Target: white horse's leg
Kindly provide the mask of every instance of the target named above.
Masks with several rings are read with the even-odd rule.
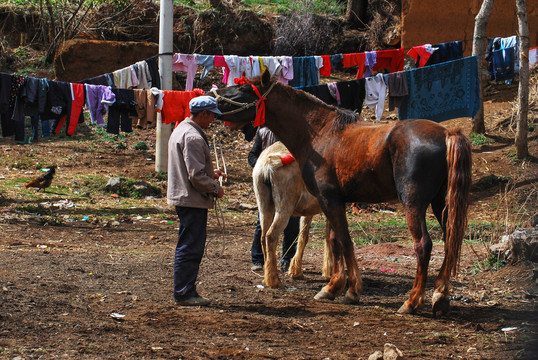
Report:
[[[298,241],[297,248],[295,256],[291,259],[290,267],[288,273],[291,278],[296,279],[303,278],[302,260],[304,255],[304,251],[306,246],[308,242],[309,232],[311,226],[312,216],[302,216],[300,222],[300,232],[298,237]]]

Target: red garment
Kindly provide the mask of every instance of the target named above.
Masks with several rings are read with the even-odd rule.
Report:
[[[358,66],[358,70],[357,72],[356,79],[358,79],[363,78],[364,74],[365,66],[365,61],[366,57],[365,53],[352,53],[348,54],[343,54],[343,67],[345,68],[354,66]]]
[[[285,166],[289,164],[295,160],[295,159],[291,153],[285,156],[280,158],[283,165]]]
[[[162,123],[167,124],[176,123],[176,125],[191,115],[189,107],[189,101],[193,98],[205,94],[203,90],[199,89],[195,89],[192,91],[180,91],[164,90],[163,105],[161,112]]]
[[[71,84],[72,101],[71,106],[71,112],[69,115],[69,120],[68,124],[67,135],[71,136],[74,135],[82,109],[84,105],[84,84],[72,83]],[[58,134],[63,126],[67,119],[67,114],[60,117],[58,124],[55,129],[54,133]]]
[[[325,76],[330,76],[331,74],[331,69],[330,56],[328,55],[321,55],[321,56],[323,60],[323,66],[320,70],[320,75]]]
[[[417,46],[413,47],[409,50],[407,54],[415,59],[415,64],[417,60],[420,55],[419,65],[418,67],[420,68],[424,66],[430,57],[431,57],[432,53],[426,50],[424,45],[420,46]]]
[[[403,47],[399,49],[384,50],[380,51],[376,51],[376,63],[372,69],[372,71],[378,71],[385,68],[388,68],[390,73],[394,72],[403,71],[404,63],[404,49]]]

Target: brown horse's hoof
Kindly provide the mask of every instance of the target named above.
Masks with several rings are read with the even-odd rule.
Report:
[[[435,292],[432,298],[432,308],[433,316],[436,317],[438,313],[441,313],[441,317],[442,316],[448,313],[450,309],[450,301],[449,299],[445,294]]]
[[[408,305],[406,301],[399,309],[397,312],[397,313],[402,314],[411,314],[415,313],[415,309]]]
[[[354,305],[359,303],[359,297],[357,296],[350,296],[347,294],[346,294],[343,300],[344,305],[345,304]]]
[[[334,295],[331,294],[327,292],[323,289],[314,296],[314,299],[317,300],[325,300],[323,299],[330,300],[334,300]]]
[[[304,275],[302,273],[298,275],[288,274],[289,275],[291,279],[296,280],[301,280],[305,279]]]

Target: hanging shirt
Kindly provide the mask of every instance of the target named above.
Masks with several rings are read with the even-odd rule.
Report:
[[[192,91],[172,91],[164,90],[163,106],[161,112],[161,119],[164,124],[168,124],[175,123],[176,125],[191,115],[189,107],[189,102],[192,98],[206,94],[202,89],[195,89]]]
[[[212,55],[207,55],[195,54],[198,65],[203,67],[202,74],[201,72],[200,78],[204,78],[211,69],[213,69],[214,65],[214,56]]]
[[[463,57],[463,48],[462,41],[455,41],[451,42],[443,43],[433,45],[434,48],[438,48],[431,55],[425,65],[426,66],[437,64],[444,62],[460,59]]]
[[[158,66],[158,64],[155,56],[145,60],[148,66],[149,71],[151,75],[151,86],[159,89],[161,88],[160,77]]]
[[[148,89],[152,87],[152,80],[148,65],[146,61],[140,61],[136,63],[137,73],[137,75],[139,83],[137,87],[139,89]]]
[[[366,52],[365,53],[365,64],[364,77],[368,77],[372,76],[373,71],[372,70],[377,61],[377,52],[375,51],[368,51]]]
[[[172,71],[178,71],[187,72],[187,77],[185,87],[185,91],[191,91],[193,88],[193,84],[194,78],[196,74],[198,63],[195,55],[191,54],[186,54],[174,53],[172,61]]]
[[[497,81],[507,80],[509,81],[513,79],[514,75],[514,48],[508,48],[506,49],[496,50],[492,52],[493,70],[494,79]]]
[[[438,48],[434,47],[430,44],[426,44],[424,45],[412,47],[407,54],[415,59],[415,64],[416,62],[417,67],[424,67],[427,62],[431,56]]]
[[[378,51],[376,53],[376,63],[372,69],[374,71],[378,71],[384,69],[389,69],[389,72],[393,72],[402,71],[404,66],[404,57],[405,55],[404,48],[400,48],[398,49],[394,49]]]
[[[537,53],[538,47],[534,47],[529,49],[529,67],[530,67],[534,66],[537,62]]]
[[[331,67],[330,56],[328,55],[322,55],[321,57],[323,61],[323,65],[320,69],[320,75],[325,76],[330,76],[331,74]]]
[[[137,87],[139,84],[140,83],[138,77],[136,68],[138,68],[134,64],[129,67],[131,71],[131,75],[132,87]]]
[[[251,66],[251,74],[250,74],[252,78],[257,77],[261,75],[261,70],[259,57],[254,56],[250,56]]]
[[[343,61],[342,63],[344,68],[352,67],[357,66],[358,70],[356,75],[356,79],[359,79],[364,77],[364,73],[366,56],[365,53],[350,53],[348,54],[343,54]]]
[[[220,55],[216,55],[215,57],[214,55],[214,66],[217,67],[222,67],[223,73],[223,83],[227,84],[230,72],[230,69],[229,69],[225,59],[224,56]]]
[[[364,103],[372,109],[376,108],[376,121],[380,121],[382,117],[383,113],[387,87],[384,80],[383,74],[380,73],[373,77],[369,77],[365,79],[366,92],[365,99]]]
[[[272,76],[279,76],[282,71],[282,67],[278,57],[268,56],[262,56],[260,62],[260,66],[261,72],[263,75],[264,69],[263,70],[262,67],[267,69],[271,75]]]
[[[289,56],[282,56],[278,59],[280,60],[281,70],[282,68],[280,75],[279,73],[278,81],[284,84],[288,84],[294,77],[293,60],[293,58]]]
[[[130,67],[125,67],[125,68],[112,72],[112,73],[114,80],[115,87],[120,88],[127,89],[132,87],[133,85],[131,75],[131,71]]]
[[[400,120],[422,118],[439,122],[455,118],[466,117],[474,117],[480,106],[479,84],[477,68],[477,56],[470,56],[462,59],[406,71],[409,95],[406,101],[402,102],[398,112]]]
[[[104,116],[108,110],[108,106],[115,102],[115,94],[111,91],[111,87],[107,86],[101,85],[86,84],[86,106],[89,110],[91,121],[101,127],[105,126]]]

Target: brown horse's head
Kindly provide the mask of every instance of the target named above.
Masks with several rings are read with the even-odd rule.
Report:
[[[269,71],[266,70],[262,75],[251,80],[241,79],[237,79],[238,85],[232,86],[217,90],[212,91],[211,95],[216,97],[218,102],[218,107],[222,114],[219,118],[232,124],[232,128],[241,128],[247,124],[254,121],[257,111],[260,107],[260,97],[267,96],[267,92],[275,80],[272,80]]]

